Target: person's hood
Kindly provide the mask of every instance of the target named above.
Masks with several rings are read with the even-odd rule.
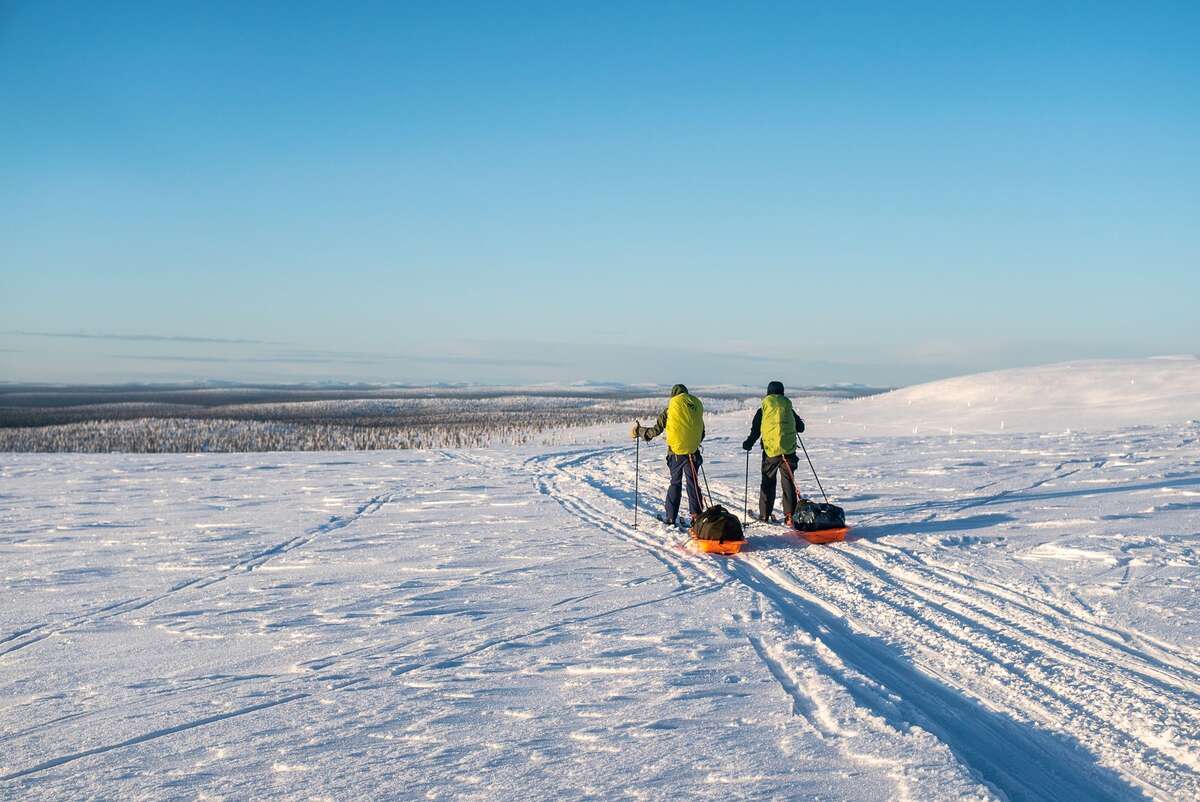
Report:
[[[785,391],[784,386],[781,381],[772,381],[768,383],[767,391],[767,395],[783,395]]]
[[[683,384],[676,384],[672,387],[671,396],[672,397],[682,394],[686,394],[689,392],[687,387]]]

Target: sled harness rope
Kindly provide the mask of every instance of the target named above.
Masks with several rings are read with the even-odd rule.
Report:
[[[705,494],[703,490],[707,489],[707,479],[703,489],[700,483],[700,478],[697,474],[696,466],[691,454],[688,454],[688,459],[691,472],[691,476],[694,484],[700,497],[702,511],[709,506],[711,506],[711,493],[708,494],[708,498],[709,504],[705,505]],[[703,465],[701,465],[701,471],[703,471]]]

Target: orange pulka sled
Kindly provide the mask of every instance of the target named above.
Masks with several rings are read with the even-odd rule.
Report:
[[[690,542],[696,546],[701,552],[726,556],[731,556],[737,554],[745,543],[745,540],[728,541],[704,540],[693,537]]]
[[[846,534],[850,531],[850,527],[843,527],[834,529],[820,530],[809,532],[796,532],[811,544],[824,544],[841,541],[844,541]]]

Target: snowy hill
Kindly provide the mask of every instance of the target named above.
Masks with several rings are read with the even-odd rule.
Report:
[[[1181,423],[1200,418],[1200,359],[1190,356],[1133,360],[1094,360],[991,372],[933,382],[826,407],[837,412],[828,417],[831,432],[889,434],[1023,432],[1090,431],[1159,424]]]
[[[799,399],[813,435],[807,446],[829,492],[847,511],[852,534],[846,542],[812,547],[780,526],[755,524],[745,552],[728,559],[696,554],[682,531],[653,523],[666,485],[661,439],[634,450],[625,424],[578,431],[575,445],[462,450],[163,455],[0,454],[0,799],[731,799],[1100,801],[1200,799],[1200,435],[1196,360],[1145,360],[1052,366],[956,379],[854,402]],[[711,416],[703,467],[714,500],[739,513],[754,497],[758,456],[741,450],[751,410]],[[998,418],[1007,422],[1002,434],[961,434]],[[801,459],[801,491],[818,494]]]

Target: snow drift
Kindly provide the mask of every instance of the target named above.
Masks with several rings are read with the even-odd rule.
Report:
[[[830,406],[824,434],[870,433],[875,434],[903,434],[1087,431],[1122,428],[1140,425],[1177,424],[1200,418],[1200,360],[1193,356],[1141,359],[1080,361],[983,373],[933,382]]]

